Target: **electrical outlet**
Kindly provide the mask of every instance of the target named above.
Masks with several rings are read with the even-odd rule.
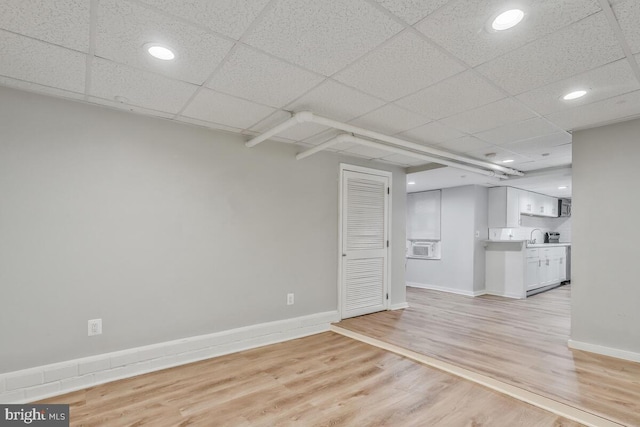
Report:
[[[475,237],[478,238],[480,237],[480,231],[475,231]]]
[[[102,319],[93,319],[88,321],[88,336],[98,335],[102,334]]]
[[[293,305],[294,303],[294,293],[288,293],[287,296],[287,305]]]

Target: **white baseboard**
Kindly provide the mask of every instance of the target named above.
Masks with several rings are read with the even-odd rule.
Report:
[[[633,352],[589,343],[572,340],[568,340],[568,347],[572,349],[580,350],[603,355],[635,362],[640,362],[640,353]]]
[[[518,295],[506,294],[497,292],[489,291],[484,291],[484,294],[487,295],[497,296],[506,298],[517,299],[523,299],[524,297],[520,295]]]
[[[417,288],[426,289],[440,291],[474,297],[477,296],[483,295],[487,292],[485,290],[475,291],[469,291],[456,289],[440,286],[420,283],[414,282],[406,282],[407,287],[408,286]]]
[[[236,352],[307,336],[328,331],[331,323],[340,320],[338,311],[330,311],[289,319],[259,324],[205,335],[197,336],[62,362],[6,373],[0,375],[0,403],[25,403],[60,395],[97,385]]]
[[[389,310],[396,310],[409,308],[409,304],[407,302],[403,302],[401,303],[391,304],[389,308]]]

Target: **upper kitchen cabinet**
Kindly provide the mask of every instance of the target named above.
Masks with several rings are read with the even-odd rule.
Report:
[[[488,204],[489,208],[488,217],[488,222],[489,228],[510,228],[520,226],[520,196],[521,190],[511,187],[494,187],[489,189],[488,198]]]
[[[517,227],[521,225],[520,214],[533,216],[552,217],[558,217],[558,199],[554,197],[515,188],[511,187],[494,187],[489,189],[489,228],[508,228]]]

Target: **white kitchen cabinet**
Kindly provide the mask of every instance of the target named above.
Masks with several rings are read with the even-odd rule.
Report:
[[[489,189],[489,197],[488,201],[489,207],[488,218],[489,228],[511,228],[520,226],[520,204],[519,197],[522,190],[511,187],[494,187]]]
[[[534,213],[534,197],[533,197],[535,193],[533,193],[526,191],[521,191],[519,199],[520,212],[524,214],[531,215]]]
[[[549,248],[531,249],[526,249],[525,273],[525,287],[527,291],[559,283],[566,280],[566,247],[547,247]]]
[[[488,214],[489,228],[508,228],[519,227],[521,223],[521,214],[533,216],[552,217],[558,217],[558,199],[554,197],[515,188],[511,187],[494,187],[489,189],[489,210]]]
[[[567,279],[566,274],[567,245],[563,244],[543,244],[533,248],[527,246],[525,241],[496,242],[488,241],[486,248],[485,286],[488,294],[514,298],[526,298],[528,293],[537,289],[558,285]]]
[[[537,249],[527,249],[526,253],[525,268],[525,279],[524,279],[526,291],[534,289],[539,287],[540,281],[540,261],[538,251]]]

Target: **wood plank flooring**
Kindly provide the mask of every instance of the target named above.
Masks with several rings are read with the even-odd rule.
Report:
[[[221,357],[94,387],[43,401],[40,403],[69,403],[71,407],[71,426],[181,426],[190,425],[213,426],[270,426],[287,425],[310,426],[499,426],[579,426],[577,424],[470,382],[414,362],[397,355],[327,331],[313,336]]]
[[[410,309],[384,312],[343,320],[338,326],[468,369],[625,425],[640,426],[640,364],[567,348],[570,328],[570,286],[564,286],[520,301],[487,295],[475,298],[442,292],[413,288],[406,288]]]

